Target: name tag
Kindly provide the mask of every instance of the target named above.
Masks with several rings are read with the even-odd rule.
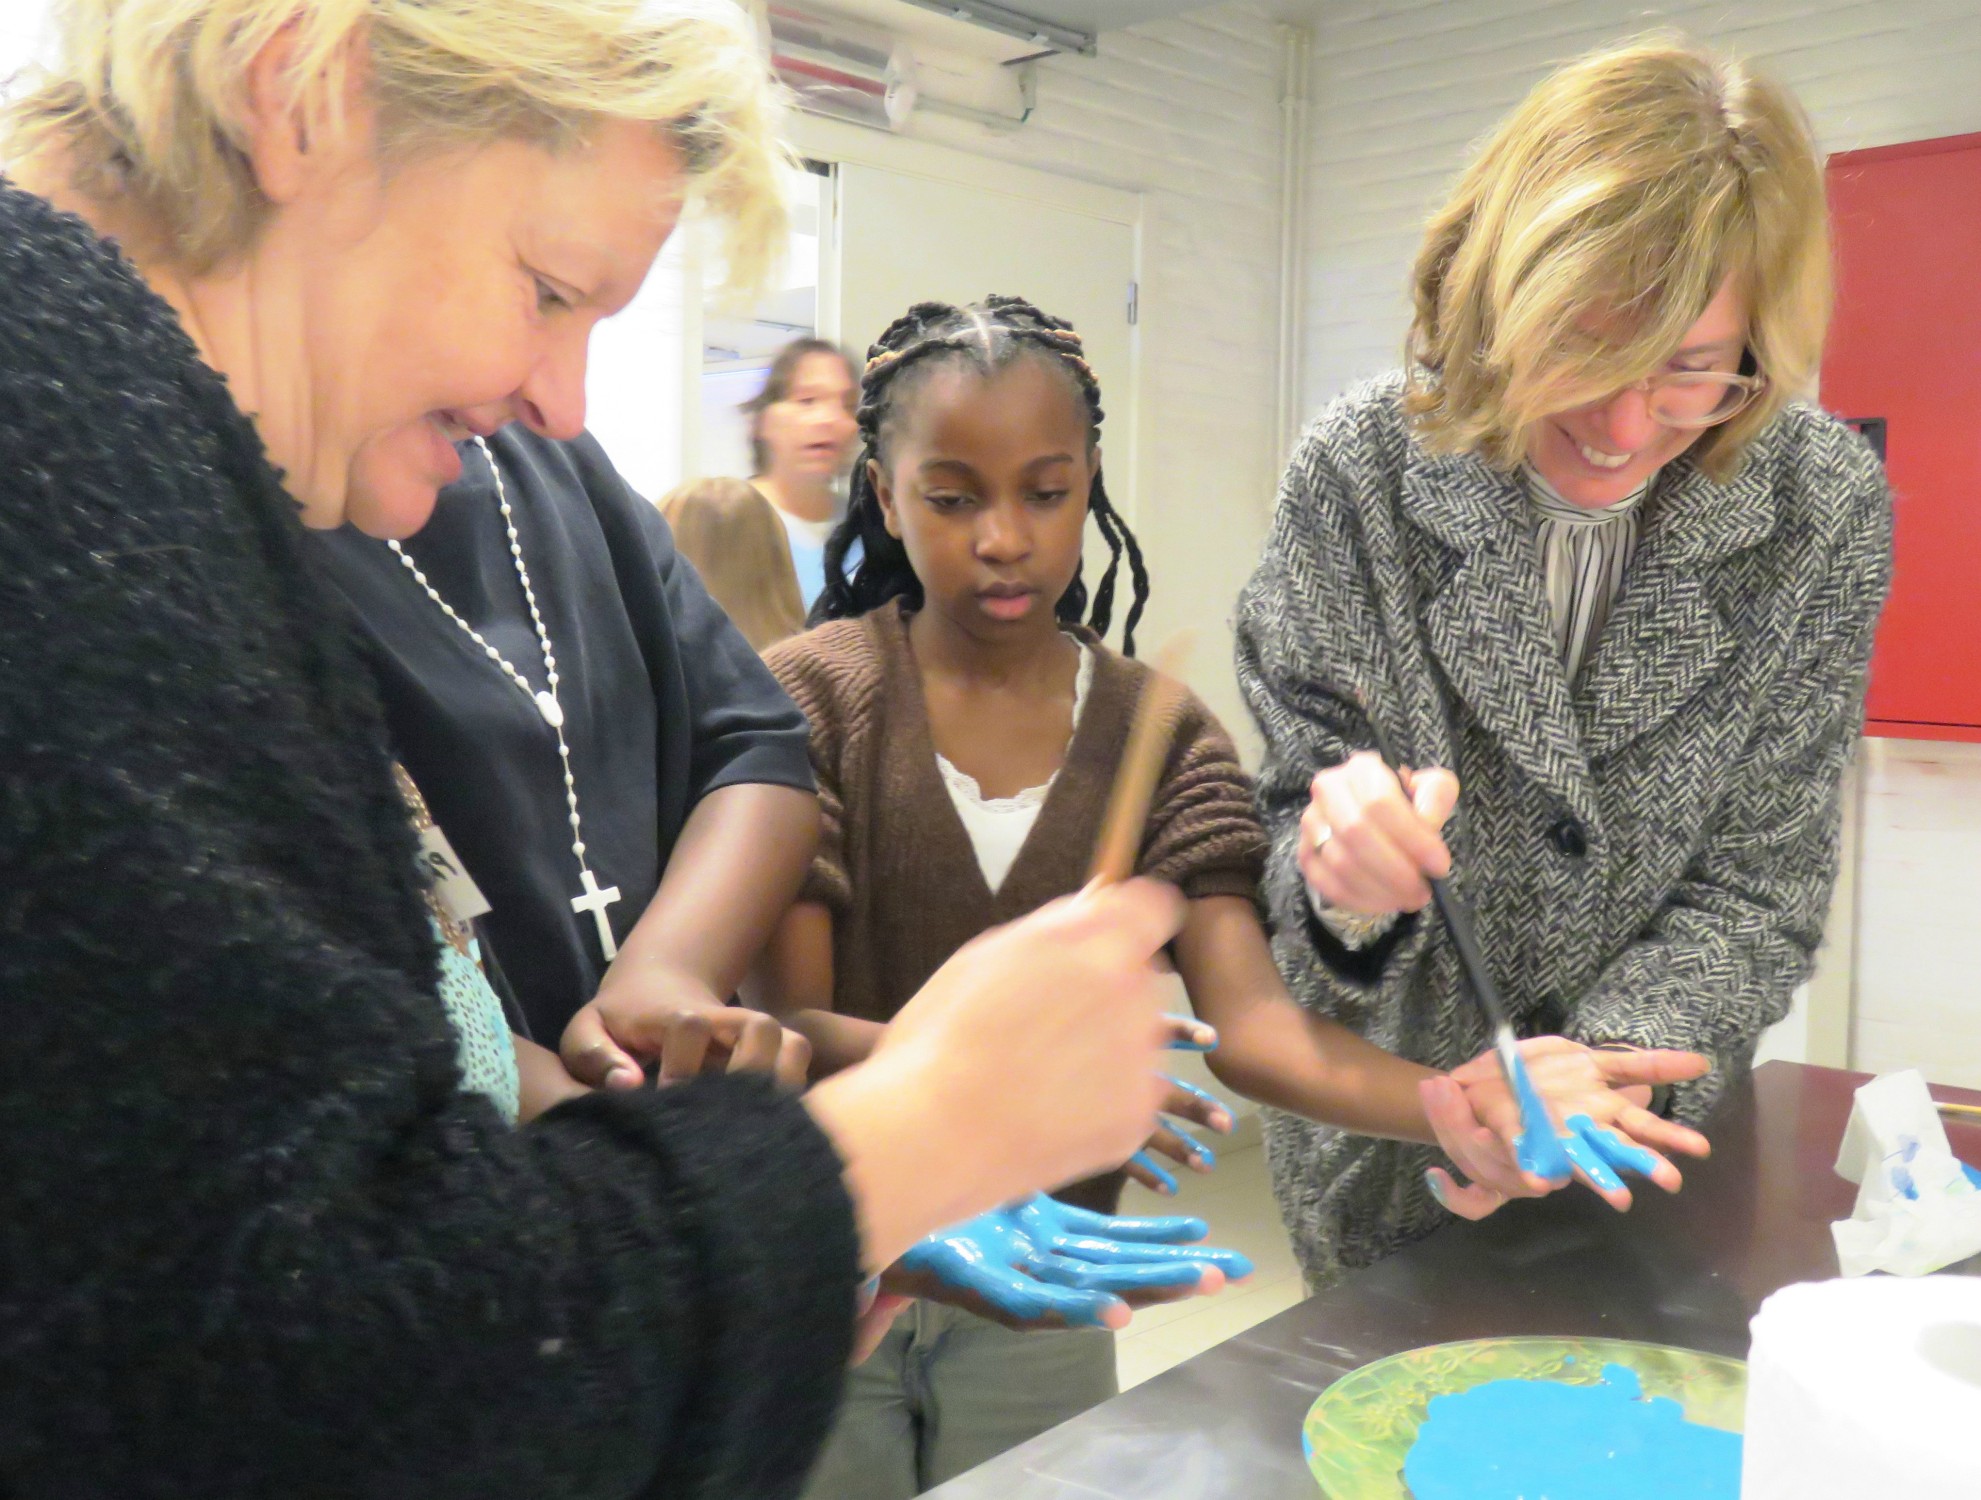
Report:
[[[492,909],[438,825],[430,824],[420,830],[421,858],[434,880],[436,895],[447,912],[456,921],[465,925]]]

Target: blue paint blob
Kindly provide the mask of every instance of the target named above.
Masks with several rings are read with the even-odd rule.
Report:
[[[1551,1381],[1496,1380],[1457,1394],[1434,1397],[1402,1472],[1413,1500],[1701,1500],[1737,1500],[1741,1488],[1741,1435],[1688,1422],[1679,1403],[1664,1397],[1645,1399],[1638,1375],[1626,1366],[1606,1364],[1601,1384],[1580,1386]]]
[[[1910,1166],[1919,1153],[1919,1143],[1916,1137],[1901,1136],[1898,1151],[1888,1158],[1891,1182],[1902,1197],[1909,1200],[1918,1200],[1919,1192]]]
[[[1517,1051],[1511,1058],[1511,1081],[1521,1108],[1523,1130],[1516,1144],[1516,1159],[1520,1168],[1550,1182],[1566,1181],[1572,1174],[1570,1159]]]
[[[1597,1126],[1587,1114],[1575,1114],[1564,1122],[1568,1133],[1586,1143],[1586,1149],[1599,1156],[1610,1167],[1620,1172],[1628,1172],[1648,1178],[1657,1167],[1657,1160],[1651,1151],[1628,1140],[1612,1130]],[[1569,1152],[1572,1158],[1577,1154],[1571,1145]]]
[[[1971,1165],[1962,1163],[1962,1170],[1967,1179],[1977,1187],[1981,1189],[1981,1170]]]
[[[1623,1186],[1622,1179],[1612,1168],[1595,1143],[1580,1133],[1569,1131],[1561,1137],[1562,1146],[1572,1165],[1581,1170],[1590,1183],[1600,1190],[1620,1190]]]

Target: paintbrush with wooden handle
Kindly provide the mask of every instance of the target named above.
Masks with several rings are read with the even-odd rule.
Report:
[[[1182,632],[1159,649],[1151,665],[1151,675],[1143,687],[1118,766],[1090,869],[1089,884],[1118,884],[1130,878],[1135,871],[1153,798],[1170,745],[1170,712],[1185,694],[1180,678],[1193,644],[1190,632]]]

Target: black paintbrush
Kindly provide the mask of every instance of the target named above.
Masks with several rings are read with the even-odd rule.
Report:
[[[1550,1180],[1569,1177],[1571,1169],[1551,1121],[1520,1058],[1511,1019],[1496,989],[1477,939],[1469,907],[1446,878],[1425,875],[1433,901],[1451,937],[1466,984],[1487,1021],[1495,1051],[1508,1084],[1520,1105],[1524,1129],[1516,1152],[1523,1169]],[[1400,776],[1403,764],[1394,757],[1365,707],[1364,712],[1378,753]]]

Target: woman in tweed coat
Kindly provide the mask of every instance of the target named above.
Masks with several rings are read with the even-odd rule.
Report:
[[[1488,964],[1538,1067],[1583,1072],[1597,1114],[1654,1147],[1703,1152],[1695,1132],[1810,971],[1837,869],[1841,775],[1860,727],[1866,662],[1889,571],[1889,499],[1879,465],[1846,427],[1792,397],[1814,385],[1830,295],[1821,170],[1800,111],[1786,93],[1739,67],[1677,44],[1644,44],[1587,59],[1546,80],[1498,132],[1431,227],[1417,267],[1409,369],[1342,396],[1309,429],[1285,479],[1266,555],[1239,605],[1239,676],[1268,746],[1259,797],[1274,845],[1266,881],[1279,964],[1296,997],[1401,1054],[1472,1079],[1487,1038],[1423,879],[1449,870],[1474,909]],[[1267,1131],[1275,1189],[1310,1283],[1367,1262],[1436,1227],[1445,1207],[1474,1217],[1542,1184],[1483,1169],[1462,1186],[1421,1146],[1355,1137],[1275,1114]],[[1658,1098],[1607,1088],[1604,1048],[1680,1048],[1704,1054],[1711,1069]],[[1511,1129],[1509,1110],[1467,1121],[1466,1093],[1440,1078],[1423,1089],[1442,1134]]]

